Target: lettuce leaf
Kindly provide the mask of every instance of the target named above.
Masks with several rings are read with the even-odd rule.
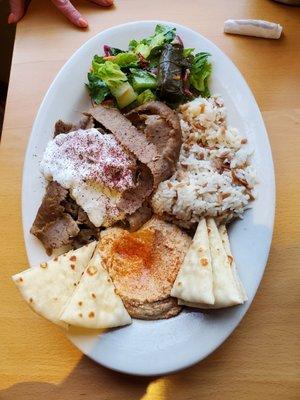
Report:
[[[128,81],[126,74],[122,71],[119,65],[110,61],[105,61],[104,63],[96,65],[92,72],[94,76],[100,79],[108,88],[110,92],[116,99],[119,107],[122,108],[126,107],[129,104],[136,100],[137,95]]]
[[[93,57],[92,64],[92,70],[95,71],[97,70],[100,64],[104,64],[107,61],[117,64],[122,68],[136,67],[138,64],[139,59],[137,55],[132,52],[121,52],[113,56],[100,56],[96,55]]]
[[[108,87],[111,91],[115,91],[114,90],[119,88],[123,83],[127,81],[127,77],[123,71],[122,73],[120,66],[117,64],[110,61],[105,61],[104,63],[100,64],[95,64],[95,66],[93,66],[93,71],[94,75],[103,81]]]
[[[86,84],[86,86],[89,92],[89,94],[93,102],[97,104],[100,104],[110,93],[109,89],[105,83],[100,79],[92,73],[88,73],[88,84]]]
[[[202,53],[197,53],[194,57],[191,67],[189,78],[189,82],[191,86],[198,90],[202,96],[206,97],[210,97],[210,92],[208,86],[208,80],[210,76],[212,69],[212,65],[207,61],[210,54],[205,52],[200,52]]]
[[[130,41],[129,46],[129,50],[136,54],[140,54],[147,59],[150,55],[150,54],[154,49],[172,41],[175,35],[176,29],[162,24],[158,24],[155,29],[155,33],[147,38],[142,39],[138,41],[134,39]]]
[[[174,39],[176,31],[176,28],[173,28],[167,25],[159,24],[157,24],[155,30],[155,34],[160,34],[162,33],[164,35],[165,39],[166,42],[170,42]]]
[[[104,63],[105,62],[104,57],[96,55],[93,58],[91,68],[92,71],[95,71],[98,67],[99,65]]]
[[[117,54],[111,61],[114,63],[118,64],[121,68],[133,67],[138,65],[138,63],[139,59],[137,55],[132,52],[124,52]]]
[[[138,105],[141,105],[147,102],[156,100],[156,97],[153,92],[149,89],[146,90],[139,94],[136,100]]]

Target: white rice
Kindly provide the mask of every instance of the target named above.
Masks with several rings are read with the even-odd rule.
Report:
[[[250,199],[254,197],[253,188],[256,182],[255,173],[251,163],[251,151],[247,149],[245,145],[246,141],[235,128],[227,127],[226,112],[222,99],[216,95],[208,99],[200,97],[180,107],[181,124],[183,139],[179,160],[175,173],[170,179],[160,184],[152,199],[152,206],[155,213],[172,220],[182,226],[189,228],[203,217],[214,217],[219,222],[226,223],[237,217],[241,217],[248,205]]]

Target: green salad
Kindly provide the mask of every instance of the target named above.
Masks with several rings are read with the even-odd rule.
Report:
[[[205,52],[196,53],[193,48],[185,48],[181,39],[176,33],[176,29],[167,25],[158,24],[152,36],[139,40],[130,40],[127,51],[104,45],[103,50],[104,55],[94,55],[90,70],[87,75],[88,81],[86,85],[93,104],[99,104],[108,100],[115,103],[121,109],[136,106],[155,99],[163,101],[174,107],[183,102],[198,96],[210,97],[208,82],[212,68],[211,64],[208,60],[209,54]]]

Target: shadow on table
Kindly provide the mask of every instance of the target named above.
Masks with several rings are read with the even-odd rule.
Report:
[[[53,384],[41,382],[24,382],[16,384],[4,390],[0,391],[0,400],[39,400],[44,398],[47,400],[79,400],[83,399],[90,400],[119,400],[123,399],[138,400],[170,400],[176,398],[177,390],[181,387],[183,382],[191,388],[200,387],[207,379],[208,375],[213,377],[213,371],[216,367],[213,360],[222,349],[218,349],[214,354],[195,366],[166,377],[137,377],[115,372],[98,365],[87,357],[83,356],[75,368],[66,379],[59,384]],[[213,379],[212,385],[217,384],[217,380]]]
[[[83,356],[74,369],[66,379],[58,384],[53,384],[41,382],[24,382],[14,385],[7,389],[0,391],[0,400],[24,400],[41,399],[45,396],[46,400],[58,400],[62,399],[66,400],[93,399],[121,399],[125,393],[131,393],[131,400],[141,399],[146,389],[147,385],[151,382],[151,378],[142,378],[130,376],[112,371],[98,365],[87,357]]]

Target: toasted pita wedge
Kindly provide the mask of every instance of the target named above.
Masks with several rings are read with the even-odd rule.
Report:
[[[210,218],[207,221],[209,241],[212,260],[213,273],[214,291],[215,301],[214,308],[220,308],[227,307],[243,303],[243,300],[238,285],[236,284],[229,259],[223,245],[222,240],[214,219]]]
[[[82,274],[89,262],[93,254],[97,242],[93,242],[74,251],[71,251],[42,264],[38,267],[34,268],[30,268],[11,277],[19,289],[23,297],[35,312],[56,324],[66,327],[66,324],[60,320],[60,316],[63,309],[76,287],[80,279]]]
[[[219,227],[219,232],[222,242],[224,248],[230,263],[233,276],[234,279],[239,290],[242,302],[244,302],[248,300],[246,292],[244,287],[239,277],[235,260],[231,252],[229,239],[225,224]]]
[[[84,328],[99,329],[110,328],[125,325],[131,323],[131,319],[121,299],[115,292],[115,288],[113,283],[107,272],[102,265],[101,261],[101,257],[97,249],[95,253],[84,273],[79,284],[66,306],[61,316],[62,321],[71,325]]]
[[[244,288],[239,278],[235,262],[230,249],[230,245],[228,236],[225,225],[220,226],[218,230],[216,230],[216,226],[213,220],[208,223],[210,234],[210,238],[211,252],[213,259],[214,292],[216,300],[214,305],[210,305],[205,303],[183,301],[179,298],[178,303],[186,306],[206,309],[211,308],[221,308],[243,303],[248,299]]]
[[[203,303],[213,305],[215,301],[215,298],[213,292],[213,278],[211,258],[207,227],[205,219],[202,219],[199,223],[192,243],[185,257],[182,265],[172,288],[171,295],[179,299],[179,304],[184,304],[184,302],[190,302]]]

